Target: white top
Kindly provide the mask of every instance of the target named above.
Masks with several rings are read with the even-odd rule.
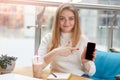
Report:
[[[88,41],[86,37],[82,35],[81,37],[81,41],[78,43],[76,47],[80,49],[79,50],[71,51],[74,53],[66,57],[60,56],[56,56],[54,60],[54,61],[51,62],[51,68],[62,72],[71,73],[78,75],[80,75],[80,76],[86,73],[83,71],[83,65],[81,61],[80,57],[83,51],[85,46],[87,45],[87,41]],[[52,38],[52,34],[50,33],[46,35],[42,40],[40,46],[38,50],[39,55],[42,56],[46,54],[47,53],[47,49],[50,42],[51,43]],[[70,34],[71,33],[61,33],[61,46],[65,46],[65,44],[69,41],[71,41]],[[93,61],[89,61],[90,66],[91,64],[90,70],[87,74],[91,76],[92,75],[96,72],[96,70],[95,65]]]

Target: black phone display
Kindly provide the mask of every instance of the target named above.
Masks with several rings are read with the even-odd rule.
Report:
[[[89,60],[92,60],[93,58],[93,53],[95,49],[96,45],[95,43],[89,42],[87,43],[86,56],[85,58]]]

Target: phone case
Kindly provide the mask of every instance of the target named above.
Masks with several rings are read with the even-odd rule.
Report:
[[[85,58],[89,60],[92,60],[93,58],[93,53],[95,49],[96,45],[95,43],[89,42],[88,41],[86,53],[86,57]]]

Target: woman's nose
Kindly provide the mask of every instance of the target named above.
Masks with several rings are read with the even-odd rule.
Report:
[[[70,22],[69,24],[69,20],[65,20],[65,24],[64,22],[65,26],[69,26]]]

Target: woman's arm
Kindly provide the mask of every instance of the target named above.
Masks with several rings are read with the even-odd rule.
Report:
[[[57,56],[54,51],[52,51],[48,52],[44,57],[44,61],[47,63],[45,64],[49,64],[52,60],[53,62],[53,59]]]
[[[71,52],[74,50],[78,50],[78,48],[70,47],[67,46],[63,47],[64,46],[56,48],[49,52],[44,56],[44,61],[48,64],[52,61],[53,61],[56,56],[67,56],[73,53]]]

